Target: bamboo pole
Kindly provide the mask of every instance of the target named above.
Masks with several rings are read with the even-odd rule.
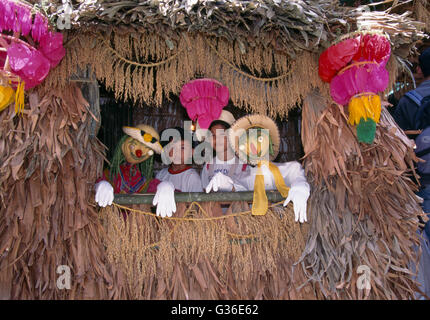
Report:
[[[199,193],[195,192],[175,193],[175,202],[201,202],[214,201],[221,202],[244,201],[253,201],[253,191],[245,191],[243,192],[228,192],[206,193],[203,192]],[[139,204],[152,204],[154,193],[148,193],[144,194],[114,194],[114,202],[118,204],[124,205]],[[269,201],[274,203],[284,200],[278,191],[266,191],[267,196]]]
[[[421,130],[407,130],[403,132],[407,135],[418,135],[423,131]]]

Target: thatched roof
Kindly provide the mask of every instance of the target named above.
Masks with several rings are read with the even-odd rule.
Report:
[[[114,90],[117,99],[143,101],[148,104],[161,105],[164,97],[171,93],[178,94],[184,84],[197,76],[204,75],[218,80],[233,89],[230,97],[234,105],[255,112],[262,112],[283,117],[300,102],[311,88],[322,86],[317,72],[319,54],[328,46],[359,31],[367,30],[384,32],[391,40],[393,57],[389,65],[391,78],[390,87],[394,83],[398,68],[397,57],[407,58],[415,44],[424,35],[419,29],[424,25],[410,18],[411,11],[395,15],[387,11],[370,11],[369,7],[350,8],[338,6],[338,0],[278,0],[242,1],[234,0],[212,1],[197,0],[143,1],[81,0],[72,2],[71,21],[71,30],[63,30],[68,55],[44,83],[47,88],[65,86],[71,75],[75,73],[77,66],[91,66],[99,81],[104,82],[107,88]],[[62,1],[54,0],[39,8],[49,13],[50,20],[54,23],[65,16]],[[327,86],[323,89],[328,94]]]
[[[243,46],[256,45],[271,46],[292,56],[303,50],[315,50],[326,47],[340,36],[358,29],[357,20],[373,20],[372,29],[383,29],[390,34],[395,48],[407,43],[414,43],[421,35],[417,29],[420,25],[408,18],[408,14],[399,15],[382,12],[363,13],[363,8],[348,8],[339,6],[337,0],[324,1],[318,0],[255,0],[251,1],[231,0],[155,0],[141,1],[81,0],[72,2],[72,29],[85,28],[108,30],[115,26],[116,31],[123,30],[128,33],[134,30],[146,29],[163,35],[168,39],[177,39],[182,32],[198,32],[210,36],[222,37],[231,41],[236,40]],[[46,3],[44,9],[49,12],[53,21],[64,12],[61,1],[57,0]]]

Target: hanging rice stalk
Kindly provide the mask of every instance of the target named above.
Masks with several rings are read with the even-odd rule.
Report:
[[[319,85],[320,81],[317,74],[317,55],[305,51],[299,60],[292,60],[281,54],[269,52],[263,47],[250,48],[246,53],[242,53],[239,45],[232,46],[225,40],[200,36],[185,36],[176,43],[172,51],[160,36],[148,33],[136,35],[126,35],[112,34],[110,42],[108,36],[95,35],[88,33],[73,41],[64,62],[53,73],[45,83],[46,90],[53,86],[58,87],[67,87],[67,79],[76,72],[76,67],[91,65],[97,78],[105,83],[106,87],[114,91],[117,99],[131,100],[137,103],[144,102],[158,106],[162,105],[163,97],[171,93],[178,94],[185,83],[196,77],[203,76],[217,79],[228,87],[233,88],[231,98],[234,104],[251,112],[264,113],[273,116],[286,117],[290,109],[295,107],[310,89]],[[130,42],[134,41],[154,47],[151,56],[151,62],[138,62],[134,56],[148,59],[147,47],[133,45],[134,49],[129,51],[125,50]],[[297,75],[302,75],[304,81],[297,81]],[[249,70],[245,72],[241,69],[245,66]],[[94,56],[94,51],[99,53]],[[276,75],[272,74],[276,69]],[[193,44],[191,49],[189,43]]]
[[[148,211],[148,206],[131,208],[115,205],[102,209],[101,215],[106,231],[105,242],[109,261],[125,273],[132,299],[268,299],[315,298],[309,286],[300,290],[296,289],[296,281],[302,282],[306,280],[300,271],[293,273],[294,268],[293,263],[299,258],[304,247],[309,225],[294,222],[294,213],[292,207],[273,206],[265,217],[252,216],[248,205],[243,202],[233,202],[224,216],[218,202],[201,202],[203,203],[180,204],[174,218],[160,219]]]

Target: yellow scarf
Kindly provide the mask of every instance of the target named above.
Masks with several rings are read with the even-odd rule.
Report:
[[[264,180],[264,176],[262,173],[261,165],[264,163],[261,160],[258,164],[257,174],[255,178],[254,187],[254,191],[252,209],[252,215],[266,215],[268,208],[268,199],[265,191]],[[275,183],[277,189],[285,199],[288,195],[290,188],[286,186],[286,185],[278,167],[271,162],[267,161],[265,163],[274,177]]]
[[[25,82],[20,82],[17,87],[15,95],[15,113],[19,115],[21,115],[23,114],[24,106],[24,94]]]
[[[11,87],[7,86],[1,86],[0,84],[0,111],[1,111],[11,104],[13,102],[14,98],[14,91]]]

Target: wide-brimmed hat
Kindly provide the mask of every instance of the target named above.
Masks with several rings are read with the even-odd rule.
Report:
[[[279,153],[280,142],[281,142],[279,129],[275,122],[270,118],[266,116],[257,114],[251,114],[243,117],[234,122],[229,130],[228,135],[229,142],[231,147],[235,152],[238,157],[243,161],[248,162],[253,165],[257,164],[255,161],[251,161],[240,149],[239,142],[239,132],[245,130],[256,128],[266,129],[269,130],[270,139],[272,144],[272,151],[270,154],[270,161],[273,161]]]
[[[222,110],[221,114],[219,118],[213,121],[209,127],[210,128],[211,125],[216,122],[222,122],[226,123],[229,127],[231,127],[235,121],[235,119],[232,113],[226,110]],[[209,129],[203,129],[200,126],[197,121],[197,123],[195,133],[198,140],[198,141],[202,141],[203,139],[206,135]]]
[[[162,150],[162,147],[160,143],[160,139],[159,135],[156,130],[152,127],[148,125],[143,124],[139,124],[134,127],[126,126],[122,128],[126,134],[140,142],[154,151],[158,154],[161,154]]]

